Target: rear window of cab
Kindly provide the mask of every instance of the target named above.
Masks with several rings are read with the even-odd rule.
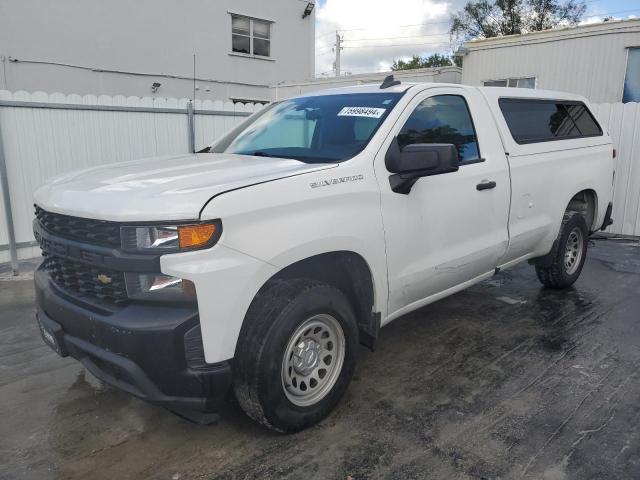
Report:
[[[525,144],[599,136],[603,135],[602,129],[584,103],[575,101],[537,99],[500,98],[499,105],[511,134],[515,141],[519,144]]]

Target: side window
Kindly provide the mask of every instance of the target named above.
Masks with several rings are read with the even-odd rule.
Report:
[[[438,143],[453,144],[457,147],[460,163],[469,163],[480,159],[479,149],[473,124],[467,104],[463,97],[456,95],[440,95],[425,99],[419,104],[408,119],[398,135],[398,142],[401,149],[410,144],[425,143]]]
[[[589,136],[601,135],[602,131],[593,117],[584,104],[578,102],[532,99],[508,99],[504,98],[499,100],[499,104],[510,131],[515,141],[520,144],[579,138]]]
[[[372,135],[372,134],[379,124],[379,120],[375,118],[359,117],[355,117],[355,121],[353,127],[354,134],[356,141],[363,142],[367,141]]]
[[[572,119],[573,119],[582,136],[591,136],[602,135],[602,130],[595,120],[595,119],[583,103],[568,103],[564,105]]]

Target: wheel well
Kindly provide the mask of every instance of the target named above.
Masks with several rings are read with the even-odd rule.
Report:
[[[596,220],[597,196],[594,190],[587,189],[575,194],[570,201],[566,210],[569,211],[575,211],[584,216],[586,222],[590,232],[598,229],[593,227]]]
[[[373,349],[380,326],[380,313],[373,312],[374,300],[374,288],[372,274],[366,261],[358,254],[348,251],[337,251],[317,255],[301,260],[286,267],[270,278],[260,290],[264,291],[272,283],[279,280],[295,278],[305,278],[317,280],[333,286],[341,291],[349,299],[357,318],[360,335],[360,342]]]

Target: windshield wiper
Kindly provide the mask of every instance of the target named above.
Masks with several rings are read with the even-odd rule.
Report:
[[[256,151],[249,155],[261,157],[276,157],[278,156],[267,153],[263,151]],[[285,157],[280,157],[283,158],[287,158]]]

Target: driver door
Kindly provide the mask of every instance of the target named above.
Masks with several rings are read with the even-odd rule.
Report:
[[[493,273],[499,258],[505,253],[508,242],[507,228],[510,188],[506,157],[488,107],[481,98],[465,90],[452,88],[430,88],[417,95],[403,112],[376,157],[375,168],[381,191],[381,206],[386,244],[389,292],[388,307],[389,320]],[[408,195],[392,192],[389,182],[390,175],[385,166],[385,154],[395,137],[401,149],[407,145],[419,143],[455,144],[460,160],[459,170],[455,172],[423,177],[417,180]],[[490,183],[495,181],[495,188],[485,188]],[[474,116],[484,118],[482,123]]]

